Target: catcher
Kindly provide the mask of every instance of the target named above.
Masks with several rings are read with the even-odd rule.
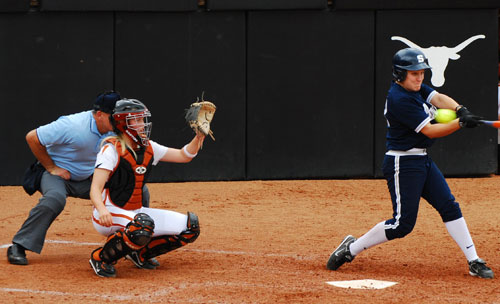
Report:
[[[111,136],[104,139],[101,149],[97,156],[95,169],[91,186],[90,197],[94,206],[92,221],[95,228],[99,233],[108,237],[104,245],[94,250],[90,257],[90,265],[97,275],[103,277],[116,277],[116,271],[113,265],[120,259],[125,257],[133,262],[137,267],[145,269],[154,269],[159,266],[153,258],[195,241],[200,233],[198,217],[192,211],[186,214],[160,209],[142,207],[142,189],[154,165],[161,161],[165,162],[186,163],[191,161],[197,154],[205,138],[205,134],[198,131],[192,140],[181,149],[165,147],[149,139],[151,130],[150,113],[143,103],[134,99],[122,99],[117,102],[111,117],[116,136]]]

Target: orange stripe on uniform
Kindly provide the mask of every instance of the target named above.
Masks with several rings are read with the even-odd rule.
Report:
[[[132,221],[134,219],[126,215],[117,213],[112,213],[110,214],[114,217],[119,217],[127,219],[128,221]]]
[[[101,222],[92,215],[92,220],[99,225],[105,227],[107,227],[102,224],[101,223]],[[116,223],[114,223],[113,221],[112,226],[117,226],[125,228],[126,227],[120,224]]]

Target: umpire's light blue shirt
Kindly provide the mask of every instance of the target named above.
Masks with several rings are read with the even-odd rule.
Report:
[[[71,180],[78,181],[86,179],[93,174],[95,163],[101,140],[105,137],[112,134],[111,132],[106,134],[101,135],[98,130],[96,122],[91,111],[86,111],[79,113],[60,117],[55,121],[46,125],[41,126],[37,129],[37,133],[40,143],[45,146],[49,155],[57,166],[68,170],[71,174]]]

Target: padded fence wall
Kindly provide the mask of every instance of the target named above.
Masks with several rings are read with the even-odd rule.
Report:
[[[313,9],[315,10],[328,8],[328,0],[207,0],[206,6],[208,10],[253,10],[251,11],[260,10],[296,10]]]
[[[385,10],[409,10],[432,9],[442,9],[446,10],[457,9],[468,9],[491,8],[498,9],[500,6],[499,0],[477,0],[473,1],[465,0],[407,0],[403,1],[385,0],[335,0],[334,8],[338,10]]]
[[[247,176],[252,179],[278,178],[282,179],[295,178],[371,176],[373,159],[373,108],[370,101],[373,97],[374,47],[373,12],[346,13],[294,11],[290,12],[251,12],[248,17],[248,73]]]
[[[188,164],[174,164],[162,163],[153,169],[153,181],[178,180],[229,180],[245,178],[245,112],[246,108],[245,17],[244,12],[234,13],[209,13],[178,14],[170,13],[143,14],[133,13],[118,13],[116,17],[116,42],[115,75],[116,87],[125,96],[129,96],[143,100],[151,109],[153,122],[152,139],[165,145],[179,148],[190,141],[194,134],[184,121],[184,109],[198,98],[213,101],[218,107],[214,120],[211,126],[215,134],[216,142],[207,137],[203,148],[195,160]]]
[[[40,7],[41,11],[135,11],[158,12],[171,12],[194,11],[198,9],[198,0],[113,0],[43,0]]]
[[[226,10],[222,0],[219,9],[173,8],[150,12],[134,7],[111,7],[112,1],[102,1],[109,7],[70,12],[76,8],[57,6],[69,3],[46,1],[42,12],[20,13],[0,13],[0,99],[6,115],[0,124],[6,139],[1,155],[5,162],[0,178],[0,185],[19,185],[25,168],[34,160],[24,138],[27,132],[60,116],[89,109],[98,91],[114,88],[127,97],[141,99],[151,108],[153,115],[153,140],[171,147],[181,147],[194,136],[184,121],[184,109],[204,92],[204,97],[219,106],[212,126],[217,142],[208,139],[198,157],[190,164],[160,164],[152,171],[154,181],[378,177],[385,144],[385,124],[383,112],[386,91],[391,81],[391,61],[393,53],[407,45],[400,40],[391,40],[393,36],[403,37],[423,47],[455,47],[472,36],[483,35],[458,52],[459,60],[449,60],[444,75],[447,81],[436,89],[455,98],[476,113],[491,119],[496,118],[497,104],[496,98],[498,57],[498,9],[430,10],[371,9],[367,8],[283,10],[270,8]],[[438,141],[430,153],[446,175],[479,175],[497,172],[497,130],[482,127],[474,130],[464,130]]]
[[[25,138],[26,133],[39,126],[49,123],[62,115],[69,114],[91,109],[93,101],[97,93],[113,86],[113,13],[95,13],[90,16],[83,13],[61,13],[55,14],[48,13],[44,14],[0,14],[0,101],[3,108],[3,117],[0,126],[3,131],[4,145],[0,152],[4,163],[0,175],[0,185],[20,185],[24,170],[35,159],[28,147]]]
[[[0,0],[0,12],[27,12],[30,8],[30,0]]]

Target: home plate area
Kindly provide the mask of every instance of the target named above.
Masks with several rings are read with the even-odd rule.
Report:
[[[368,279],[367,279],[362,280],[339,281],[330,281],[326,282],[327,284],[342,288],[365,289],[381,289],[393,286],[394,285],[398,283],[396,282],[384,281]]]

